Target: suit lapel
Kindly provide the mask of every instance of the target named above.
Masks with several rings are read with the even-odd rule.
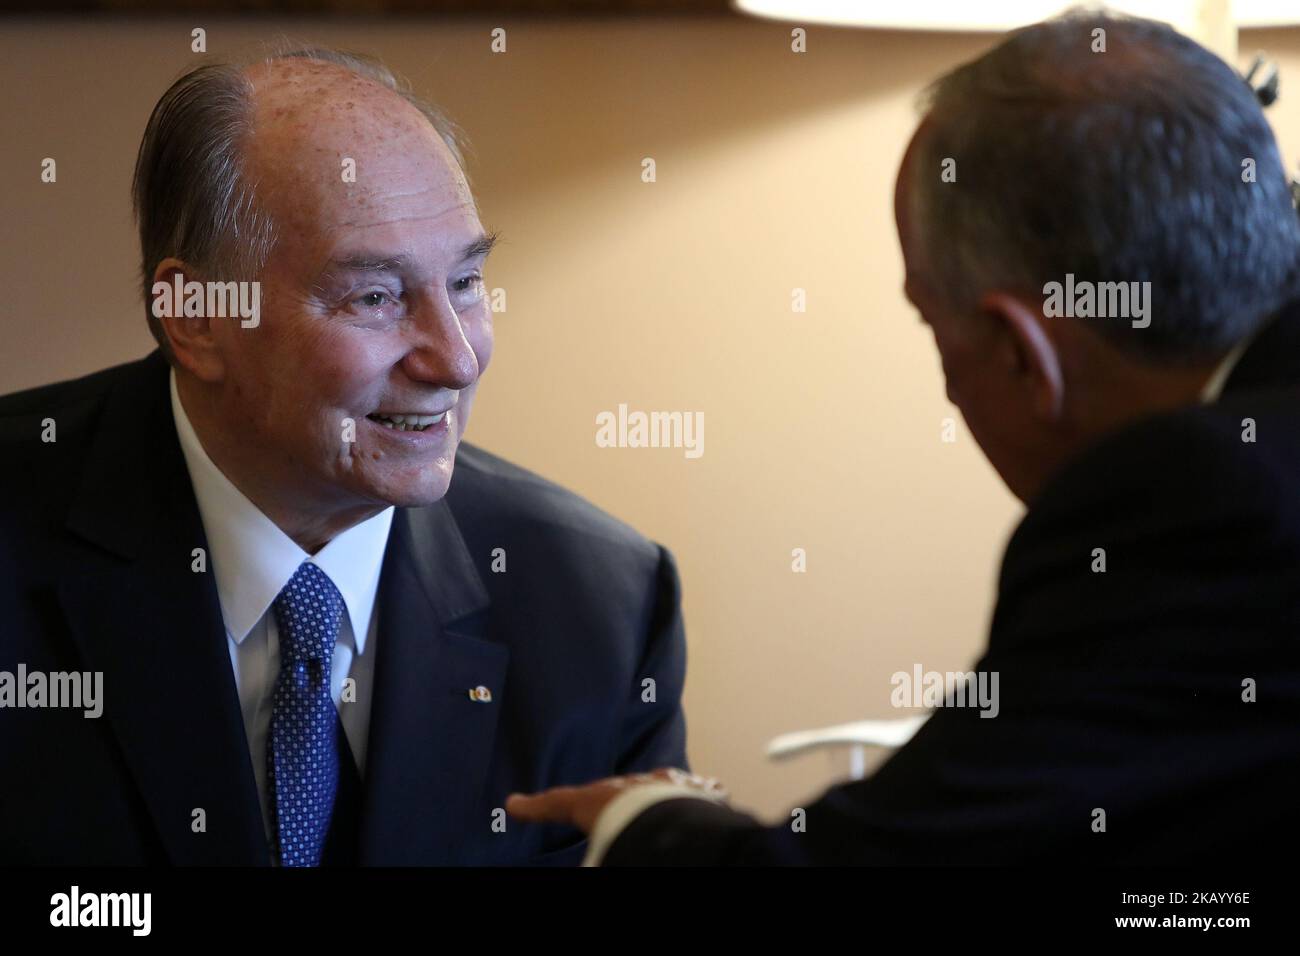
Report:
[[[396,511],[380,582],[377,661],[364,786],[361,861],[367,865],[438,864],[465,862],[466,823],[490,832],[490,809],[479,805],[501,705],[508,657],[508,648],[482,638],[480,612],[489,605],[487,592],[445,500],[425,508]],[[487,687],[491,700],[473,700],[470,690]]]
[[[104,716],[145,801],[169,861],[175,864],[262,864],[269,856],[213,574],[191,570],[193,549],[208,547],[171,414],[166,363],[156,351],[114,387],[87,458],[83,484],[70,508],[67,527],[74,537],[66,547],[59,599],[87,669],[103,672]],[[202,810],[206,831],[194,832],[197,810]]]

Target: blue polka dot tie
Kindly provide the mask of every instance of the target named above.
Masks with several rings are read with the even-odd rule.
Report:
[[[275,815],[277,852],[282,866],[320,866],[339,779],[339,760],[336,745],[337,712],[330,693],[331,662],[344,608],[342,596],[330,578],[312,562],[303,562],[273,603],[279,637],[280,671],[275,690],[267,754],[270,795]]]

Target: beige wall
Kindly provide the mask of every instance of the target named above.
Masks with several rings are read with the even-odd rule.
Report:
[[[892,175],[914,121],[912,99],[929,78],[989,45],[991,38],[812,29],[806,55],[789,53],[787,26],[739,19],[625,22],[292,23],[178,19],[164,22],[0,22],[3,215],[0,393],[140,357],[151,345],[137,296],[128,185],[137,142],[155,98],[191,60],[188,31],[204,25],[212,53],[245,47],[282,29],[294,36],[377,53],[448,109],[474,141],[473,175],[486,223],[505,237],[488,270],[488,285],[507,289],[508,311],[497,317],[497,352],[475,408],[471,439],[581,493],[676,551],[683,578],[691,658],[686,699],[693,764],[727,781],[742,803],[772,816],[820,789],[845,766],[818,755],[774,766],[763,759],[763,743],[778,731],[890,715],[888,675],[901,668],[956,669],[972,664],[982,646],[1001,549],[1019,511],[959,424],[956,444],[940,443],[940,421],[950,415],[932,342],[900,295],[901,267],[891,220]],[[596,448],[595,415],[623,403],[635,409],[702,411],[706,420],[704,457],[688,461],[680,450]],[[1300,35],[1291,32],[1245,35],[1242,53],[1265,47],[1283,62],[1283,97],[1274,115],[1293,156],[1300,150],[1300,126],[1287,92],[1300,82]],[[45,155],[58,159],[58,184],[39,185],[38,164]],[[489,53],[487,30],[507,26],[508,53]],[[790,571],[794,547],[807,548],[808,573]],[[790,311],[794,287],[807,289],[807,314]],[[656,159],[658,182],[642,183],[640,161]]]

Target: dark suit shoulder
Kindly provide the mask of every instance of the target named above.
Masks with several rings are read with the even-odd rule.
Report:
[[[52,501],[62,507],[81,479],[86,453],[93,443],[108,398],[120,386],[140,374],[145,359],[74,378],[0,396],[0,453],[11,466],[0,475],[0,495],[8,504],[6,510],[31,508],[36,501]]]
[[[56,444],[63,443],[65,447],[82,444],[89,438],[107,398],[124,383],[140,379],[155,356],[150,357],[122,364],[74,378],[34,387],[0,396],[0,443],[7,455],[22,454],[23,449],[52,444],[43,439],[47,419],[54,420]]]
[[[462,442],[457,455],[456,465],[447,498],[454,512],[469,519],[460,525],[484,529],[504,528],[545,530],[551,534],[571,535],[587,540],[594,545],[619,546],[632,549],[647,559],[658,560],[658,548],[642,534],[575,493],[528,470],[470,444]]]
[[[79,377],[33,387],[0,396],[0,426],[7,425],[14,420],[46,415],[102,400],[122,379],[137,371],[144,359],[96,371]]]
[[[1098,528],[1126,524],[1135,529],[1148,528],[1156,516],[1177,517],[1180,522],[1230,514],[1242,519],[1252,515],[1300,534],[1293,475],[1300,464],[1300,392],[1288,389],[1240,395],[1216,404],[1195,406],[1142,420],[1101,441],[1061,470],[1036,498],[1015,537],[1022,538],[1053,529],[1061,521]]]
[[[1214,646],[1214,627],[1225,628],[1247,594],[1253,606],[1273,605],[1272,588],[1288,588],[1300,569],[1300,502],[1294,492],[1294,476],[1300,468],[1300,404],[1294,391],[1237,395],[1231,401],[1187,408],[1140,421],[1103,440],[1067,466],[1047,484],[1008,543],[1001,570],[991,647],[1004,646],[1013,634],[1061,641],[1088,633],[1145,634],[1141,647],[1154,647],[1153,620],[1190,645],[1192,631],[1174,624],[1191,617],[1207,648]]]

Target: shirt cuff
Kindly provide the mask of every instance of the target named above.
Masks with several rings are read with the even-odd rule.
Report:
[[[587,853],[581,865],[585,867],[599,866],[610,846],[633,820],[653,805],[668,800],[684,798],[696,798],[713,802],[722,802],[725,798],[719,795],[711,795],[692,787],[666,782],[657,782],[632,786],[609,802],[601,812],[589,837]]]

